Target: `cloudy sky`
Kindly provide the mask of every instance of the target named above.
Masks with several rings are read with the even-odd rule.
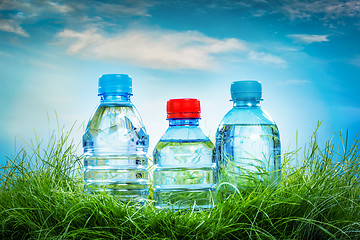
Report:
[[[263,85],[263,107],[275,120],[280,130],[283,149],[294,148],[297,129],[299,146],[308,141],[318,122],[323,121],[320,131],[320,141],[326,141],[342,129],[348,129],[353,137],[360,129],[360,1],[350,0],[346,1],[334,0],[323,1],[295,0],[274,1],[266,0],[253,0],[241,1],[221,0],[148,1],[144,0],[112,1],[56,1],[0,0],[0,71],[1,75],[0,100],[1,121],[0,128],[0,152],[7,155],[14,153],[15,139],[18,147],[23,144],[21,138],[27,140],[34,135],[34,130],[44,139],[58,124],[68,129],[76,122],[75,140],[79,143],[86,123],[98,102],[97,91],[98,77],[104,73],[129,73],[133,78],[134,95],[132,99],[140,113],[150,136],[150,152],[167,127],[165,107],[167,99],[187,97],[198,98],[202,106],[202,116],[201,125],[205,133],[213,139],[220,120],[231,107],[229,88],[232,81],[252,79],[261,81]]]

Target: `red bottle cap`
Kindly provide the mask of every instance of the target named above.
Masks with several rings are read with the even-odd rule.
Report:
[[[182,98],[184,99],[171,99],[167,101],[167,119],[176,119],[195,118],[200,118],[201,109],[200,108],[200,101],[196,99],[186,98]]]

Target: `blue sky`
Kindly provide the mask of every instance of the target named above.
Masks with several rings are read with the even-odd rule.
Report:
[[[14,153],[15,137],[17,146],[23,145],[21,138],[27,140],[34,135],[34,129],[44,140],[57,125],[55,111],[60,125],[69,128],[76,122],[75,141],[80,142],[85,125],[98,102],[97,91],[98,77],[104,73],[129,73],[133,78],[134,102],[142,117],[150,137],[150,152],[167,127],[165,103],[170,98],[192,97],[201,100],[202,112],[201,125],[205,133],[213,139],[220,120],[232,106],[229,92],[231,81],[252,79],[261,81],[263,85],[263,107],[277,123],[280,131],[283,149],[294,148],[297,129],[299,146],[307,143],[319,120],[323,121],[320,131],[320,140],[324,142],[343,129],[348,129],[352,138],[360,129],[360,43],[360,2],[351,0],[307,1],[296,0],[276,1],[263,0],[243,1],[192,1],[151,1],[139,0],[117,1],[16,1],[2,0],[0,4],[0,71],[1,75],[0,102],[1,121],[0,130],[0,152],[7,155]]]

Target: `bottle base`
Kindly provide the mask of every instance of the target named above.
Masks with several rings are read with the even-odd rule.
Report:
[[[154,192],[154,198],[155,202],[154,204],[155,208],[160,209],[168,209],[176,211],[179,210],[191,209],[192,210],[209,209],[215,207],[216,199],[216,193],[215,189],[211,188],[211,189],[207,188],[207,189],[156,189]]]
[[[96,194],[101,192],[105,192],[107,193],[116,199],[120,201],[128,202],[145,203],[146,200],[148,196],[149,190],[149,189],[146,185],[136,184],[116,183],[112,183],[110,184],[97,184],[85,185],[84,190],[87,193],[92,194]]]

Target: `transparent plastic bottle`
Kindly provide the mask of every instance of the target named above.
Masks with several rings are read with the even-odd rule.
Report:
[[[84,159],[84,168],[85,191],[91,193],[99,191],[106,191],[115,197],[120,200],[131,200],[142,202],[147,197],[149,188],[148,183],[148,170],[147,172],[148,161],[146,155],[148,148],[148,136],[141,119],[130,99],[132,95],[132,81],[131,77],[125,74],[104,74],[99,79],[99,85],[98,94],[100,97],[100,103],[90,119],[83,137]]]
[[[215,189],[217,177],[216,166],[213,155],[214,151],[214,145],[202,131],[199,126],[200,112],[200,102],[196,99],[172,99],[167,102],[167,118],[169,121],[169,127],[156,146],[153,153],[155,166],[154,175],[154,185],[155,189],[154,193],[155,207],[159,209],[165,208],[174,210],[187,209],[197,209],[212,208],[216,203],[216,193]]]
[[[252,189],[259,184],[264,183],[271,186],[275,186],[279,183],[281,176],[280,167],[281,169],[281,151],[279,131],[275,123],[268,114],[261,109],[260,102],[262,99],[262,87],[260,82],[256,81],[237,81],[232,83],[231,88],[231,95],[233,103],[233,107],[223,118],[217,130],[216,137],[216,159],[219,171],[219,183],[231,183],[229,184],[221,184],[219,190],[223,193],[227,193],[231,194],[235,191],[235,187],[240,190]]]

